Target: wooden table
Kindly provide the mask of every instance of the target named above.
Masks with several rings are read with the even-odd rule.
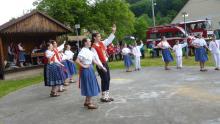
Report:
[[[31,61],[33,65],[33,58],[35,58],[36,56],[37,60],[38,61],[39,61],[39,57],[43,57],[44,55],[44,53],[31,53]]]

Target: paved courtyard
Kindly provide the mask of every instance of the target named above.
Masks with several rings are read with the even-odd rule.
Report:
[[[178,70],[173,67],[172,70],[167,71],[163,70],[163,67],[148,67],[138,72],[126,73],[122,70],[112,70],[111,73],[112,80],[111,81],[111,91],[112,95],[115,99],[115,101],[110,103],[99,103],[99,97],[93,98],[99,107],[97,110],[89,110],[83,107],[84,98],[80,96],[80,91],[75,83],[69,87],[67,92],[62,93],[62,96],[55,98],[50,98],[49,96],[50,88],[44,87],[43,83],[25,88],[10,94],[0,100],[0,124],[220,124],[220,71],[215,71],[210,67],[208,72],[199,72],[197,67],[188,67]]]

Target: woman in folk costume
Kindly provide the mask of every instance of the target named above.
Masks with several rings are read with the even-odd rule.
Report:
[[[51,40],[53,47],[54,52],[59,62],[63,61],[62,60],[61,55],[62,54],[58,53],[64,49],[64,45],[66,42],[65,40],[64,43],[59,46],[58,48],[57,43],[55,40]],[[60,85],[59,88],[59,92],[62,92],[67,90],[62,86],[64,85]],[[63,76],[66,77],[65,80],[65,82],[68,82],[67,77],[68,76]],[[65,72],[65,69],[63,69],[63,72]]]
[[[138,72],[141,68],[140,61],[140,57],[142,56],[141,51],[140,51],[143,46],[144,46],[142,41],[141,40],[141,45],[138,46],[136,42],[134,44],[134,49],[133,47],[132,52],[134,56],[135,64],[135,71],[138,70]]]
[[[127,45],[125,42],[124,47],[122,50],[122,53],[124,61],[124,64],[126,68],[126,72],[132,72],[130,69],[130,68],[132,65],[133,64],[130,56],[131,52],[131,51],[128,47],[127,49]]]
[[[65,74],[64,77],[66,79],[70,79],[71,77],[70,72],[68,66],[68,58],[63,52],[63,51],[62,49],[59,53],[61,58],[61,62],[64,66],[63,70]],[[65,81],[64,84],[64,86],[69,86],[69,81]]]
[[[182,44],[179,43],[179,40],[177,40],[176,43],[176,45],[174,45],[173,50],[175,52],[176,58],[176,63],[177,69],[181,69],[182,67],[182,58],[183,54],[182,53],[182,49],[185,47],[187,47],[187,40],[184,40],[186,41]]]
[[[45,57],[47,58],[47,63],[45,63],[44,70],[44,76],[45,86],[47,86],[52,87],[52,88],[50,96],[52,97],[56,97],[60,95],[57,91],[58,91],[58,87],[61,85],[63,85],[64,81],[64,73],[62,69],[62,68],[64,65],[59,62],[56,55],[53,50],[53,45],[51,43],[47,43],[47,49],[45,53]]]
[[[88,107],[88,109],[97,109],[97,106],[93,104],[91,99],[93,96],[97,96],[100,92],[100,90],[93,67],[93,64],[91,63],[95,63],[98,67],[98,68],[103,70],[105,72],[107,71],[103,65],[102,65],[100,60],[96,57],[94,57],[98,55],[96,55],[90,50],[91,44],[91,43],[90,39],[82,39],[83,47],[79,53],[76,61],[80,66],[80,82],[81,94],[82,96],[86,96],[84,104],[85,107]]]
[[[170,68],[168,68],[169,63],[173,61],[173,58],[169,49],[172,49],[168,42],[167,41],[165,37],[166,36],[162,36],[161,41],[157,46],[157,48],[161,48],[162,50],[162,56],[163,60],[165,63],[165,70],[170,70]]]
[[[74,83],[73,79],[73,75],[78,73],[77,72],[76,66],[73,60],[74,54],[71,50],[71,46],[70,45],[66,45],[66,49],[64,53],[67,57],[67,61],[68,59],[67,63],[69,72],[71,76],[70,78],[70,82],[73,83]]]
[[[108,65],[108,60],[106,48],[114,39],[115,37],[115,35],[114,35],[116,31],[116,25],[113,25],[112,29],[112,33],[111,34],[106,40],[102,41],[101,42],[101,37],[100,33],[96,33],[92,34],[92,44],[93,42],[92,48],[91,50],[98,55],[98,57],[102,63],[102,64],[107,70],[107,72],[103,71],[103,70],[96,67],[99,74],[101,78],[101,85],[102,93],[101,102],[110,102],[114,100],[114,99],[109,96],[110,77],[110,73]]]
[[[19,54],[18,52],[19,56],[19,62],[21,67],[25,66],[23,65],[25,61],[25,50],[22,46],[22,43],[19,43],[18,46]]]
[[[208,61],[208,57],[206,51],[205,47],[206,48],[208,49],[206,41],[202,38],[202,34],[199,34],[197,39],[196,39],[192,42],[192,46],[196,47],[195,48],[195,61],[198,61],[200,64],[200,71],[206,71],[208,70],[204,68],[205,62]]]
[[[218,40],[216,40],[216,36],[214,34],[212,37],[212,40],[209,44],[209,50],[211,51],[215,64],[215,70],[220,70],[220,41]]]

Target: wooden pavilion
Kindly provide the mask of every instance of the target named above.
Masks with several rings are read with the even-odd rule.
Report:
[[[0,79],[4,79],[5,77],[5,71],[6,73],[4,61],[6,61],[8,57],[8,53],[7,49],[10,43],[12,42],[15,44],[22,43],[24,47],[27,54],[30,54],[32,49],[36,46],[39,46],[42,42],[46,42],[52,39],[52,40],[56,40],[58,36],[65,35],[71,32],[72,32],[72,30],[61,23],[41,12],[36,10],[33,11],[23,16],[16,19],[14,19],[0,26],[0,75]]]

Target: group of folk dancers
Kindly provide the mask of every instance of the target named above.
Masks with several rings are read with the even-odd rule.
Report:
[[[220,41],[218,40],[216,40],[216,36],[214,34],[212,37],[212,41],[210,41],[209,46],[208,46],[206,42],[202,36],[202,34],[198,34],[198,38],[192,39],[192,41],[189,45],[195,48],[195,61],[200,63],[200,71],[205,72],[203,71],[207,71],[207,69],[205,69],[205,62],[208,61],[207,50],[211,51],[215,65],[215,70],[220,70]],[[166,36],[162,36],[161,40],[157,45],[155,48],[160,48],[162,52],[162,58],[165,64],[165,70],[170,70],[170,68],[168,68],[169,63],[173,61],[174,61],[173,57],[170,50],[173,50],[175,54],[176,58],[176,65],[177,69],[181,69],[182,67],[182,58],[183,54],[182,50],[184,47],[188,47],[187,39],[184,40],[184,43],[181,43],[177,40],[175,45],[172,48],[170,45],[167,41],[165,37]],[[131,69],[132,63],[132,61],[130,55],[134,55],[135,65],[135,71],[141,69],[140,61],[141,51],[140,53],[140,48],[141,48],[143,44],[141,41],[141,45],[137,46],[136,42],[135,45],[135,46],[131,51],[128,47],[127,49],[127,44],[125,44],[123,50],[122,48],[122,52],[124,60],[124,64],[126,68],[126,72],[131,72],[130,67]]]
[[[116,25],[113,25],[112,32],[109,37],[105,40],[101,42],[101,34],[97,33],[92,34],[92,40],[86,38],[82,40],[83,47],[78,54],[75,62],[80,66],[79,73],[79,86],[81,90],[81,95],[86,97],[85,98],[84,106],[90,109],[97,109],[97,105],[92,102],[92,97],[97,96],[100,92],[100,88],[93,68],[93,64],[97,64],[96,69],[100,76],[101,80],[101,87],[102,93],[101,102],[110,102],[115,100],[110,97],[109,93],[110,79],[110,73],[107,61],[108,61],[106,47],[114,40],[115,36],[116,29]],[[73,76],[76,72],[76,67],[73,61],[73,55],[75,54],[70,51],[70,46],[68,45],[66,46],[66,50],[63,52],[65,41],[61,46],[57,47],[56,41],[52,41],[47,43],[47,49],[45,53],[45,57],[48,62],[45,62],[44,73],[45,87],[46,86],[52,87],[50,96],[55,97],[60,96],[59,92],[65,91],[63,85],[69,85],[68,82],[71,81]]]
[[[115,38],[116,27],[117,26],[113,25],[112,32],[109,37],[105,40],[101,42],[101,37],[100,33],[96,33],[92,34],[92,40],[86,38],[82,40],[83,47],[78,54],[75,62],[80,66],[79,73],[79,86],[81,90],[81,95],[86,97],[85,98],[84,106],[90,109],[97,109],[97,105],[94,104],[91,97],[99,95],[100,91],[100,88],[93,68],[95,63],[97,71],[100,76],[101,80],[101,102],[110,102],[115,100],[109,95],[110,77],[110,72],[107,61],[108,61],[107,53],[106,48]],[[47,61],[44,68],[44,74],[45,86],[52,87],[50,96],[55,97],[60,96],[59,92],[65,91],[63,85],[69,85],[68,81],[69,82],[73,82],[72,76],[76,73],[76,66],[73,60],[74,53],[70,51],[71,47],[67,44],[65,51],[64,48],[65,41],[61,46],[57,47],[56,41],[52,41],[47,43],[47,49],[45,53],[45,57]],[[204,68],[204,64],[208,59],[206,49],[211,51],[216,64],[215,70],[220,70],[220,43],[216,40],[214,36],[208,47],[205,41],[202,37],[202,34],[200,34],[197,39],[192,41],[191,45],[195,47],[195,61],[200,62],[200,71],[208,71]],[[162,49],[162,56],[165,63],[165,70],[169,70],[168,66],[169,62],[173,62],[173,58],[171,54],[170,49],[174,50],[176,55],[177,64],[177,68],[182,68],[182,48],[187,46],[187,40],[181,45],[178,41],[172,49],[165,37],[162,37],[161,42],[155,46]],[[132,50],[128,49],[126,43],[122,49],[122,53],[124,57],[124,63],[127,68],[127,71],[130,71],[129,68],[132,62],[129,54],[132,53],[135,59],[135,70],[141,70],[140,60],[141,54],[140,49],[143,45],[142,40],[140,45],[135,44],[134,48]]]
[[[141,55],[142,57],[141,51],[140,51],[143,46],[144,45],[142,41],[141,42],[140,46],[139,44],[138,46],[136,41],[134,44],[134,47],[131,49],[128,48],[126,43],[125,42],[124,46],[122,50],[122,53],[124,61],[124,64],[126,68],[126,72],[131,72],[131,70],[132,72],[131,67],[133,63],[131,59],[131,56],[129,55],[133,55],[134,56],[135,66],[135,71],[140,71],[141,67],[140,61]]]

